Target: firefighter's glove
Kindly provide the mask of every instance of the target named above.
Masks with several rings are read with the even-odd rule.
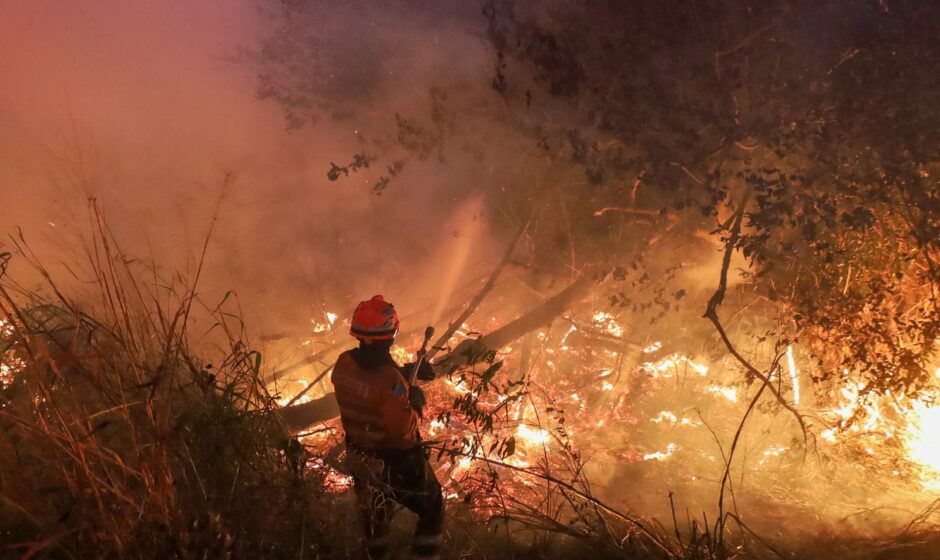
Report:
[[[412,407],[417,413],[419,417],[423,418],[423,410],[427,403],[425,394],[421,388],[416,386],[411,386],[409,393],[409,400]]]
[[[422,361],[421,365],[416,374],[416,378],[423,381],[429,381],[434,379],[436,375],[432,366],[428,361]],[[414,362],[406,364],[405,369],[410,372],[414,369]]]

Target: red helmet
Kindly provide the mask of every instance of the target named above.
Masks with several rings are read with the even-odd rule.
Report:
[[[357,339],[368,341],[377,340],[392,340],[399,331],[399,318],[393,305],[385,301],[382,295],[376,295],[369,300],[360,302],[354,311],[350,330],[350,334]]]

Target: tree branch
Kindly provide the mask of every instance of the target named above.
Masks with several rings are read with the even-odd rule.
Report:
[[[730,235],[726,243],[718,287],[710,299],[703,317],[708,319],[714,326],[728,351],[748,373],[761,380],[764,385],[773,395],[780,405],[792,414],[798,422],[801,429],[805,446],[808,440],[808,434],[805,422],[798,410],[784,398],[778,389],[774,387],[769,378],[751,364],[740,354],[731,341],[721,323],[717,311],[718,307],[723,301],[727,288],[727,278],[732,256],[740,236],[740,232],[746,207],[750,196],[749,190],[743,198],[732,220]]]

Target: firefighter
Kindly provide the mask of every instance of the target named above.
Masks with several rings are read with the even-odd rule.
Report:
[[[390,355],[391,346],[399,329],[399,320],[395,308],[379,294],[358,305],[353,314],[350,334],[359,340],[359,347],[339,355],[331,375],[346,441],[347,455],[352,468],[356,496],[365,532],[368,559],[382,559],[387,557],[389,525],[393,504],[397,503],[417,514],[418,520],[412,543],[413,559],[437,559],[440,555],[444,506],[441,486],[430,465],[420,437],[418,419],[424,405],[424,396],[419,387],[409,385],[407,373],[412,365],[399,366]],[[426,363],[417,374],[420,379],[433,378],[433,371]]]

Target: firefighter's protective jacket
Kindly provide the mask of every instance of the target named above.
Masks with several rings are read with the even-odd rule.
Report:
[[[340,355],[333,369],[331,377],[340,411],[341,420],[348,444],[364,449],[407,449],[419,445],[418,418],[409,401],[409,385],[399,368],[390,360],[371,367],[360,365],[353,356],[354,349]]]

